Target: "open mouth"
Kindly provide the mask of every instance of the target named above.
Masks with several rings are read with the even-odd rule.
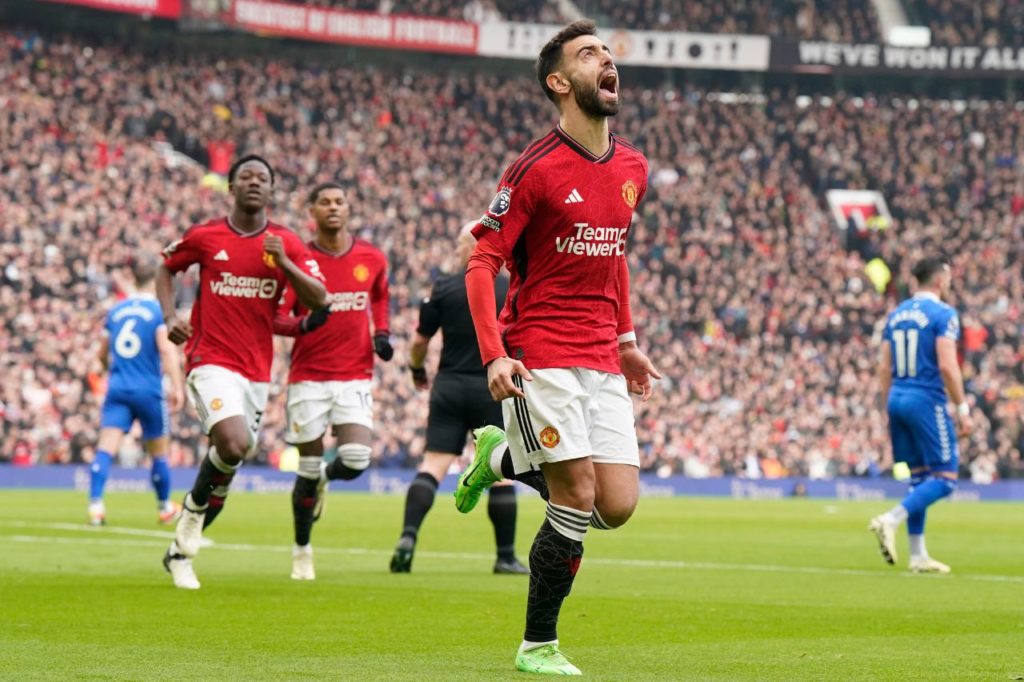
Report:
[[[617,74],[614,70],[606,72],[601,78],[598,85],[600,91],[608,95],[617,96],[618,81]]]

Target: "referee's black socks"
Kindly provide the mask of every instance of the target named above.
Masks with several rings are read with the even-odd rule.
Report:
[[[498,558],[505,561],[511,561],[515,559],[514,545],[517,513],[517,503],[514,486],[492,486],[489,491],[488,508],[488,516],[493,525]]]
[[[432,506],[435,498],[438,482],[429,472],[419,472],[410,485],[407,491],[402,534],[401,538],[408,538],[415,542],[419,530],[426,515]]]

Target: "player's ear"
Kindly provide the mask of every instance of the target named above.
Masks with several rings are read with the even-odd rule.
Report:
[[[549,88],[554,92],[561,95],[569,94],[570,84],[568,80],[564,75],[557,71],[555,71],[547,75],[545,81]]]

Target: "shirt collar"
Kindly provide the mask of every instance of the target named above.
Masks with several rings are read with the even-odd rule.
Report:
[[[935,302],[941,302],[940,298],[934,292],[926,291],[921,291],[914,294],[913,299],[920,299],[931,300]]]

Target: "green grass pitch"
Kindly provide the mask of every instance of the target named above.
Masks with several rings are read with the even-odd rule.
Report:
[[[318,578],[313,584],[290,581],[290,506],[286,495],[235,494],[209,535],[216,545],[203,550],[194,564],[203,586],[199,592],[176,591],[159,563],[171,533],[156,526],[153,498],[139,494],[109,494],[107,529],[86,528],[84,494],[48,491],[4,491],[0,496],[0,678],[15,680],[523,680],[532,677],[514,672],[514,653],[522,632],[527,578],[491,575],[493,538],[484,508],[462,517],[442,494],[424,525],[412,575],[390,575],[386,566],[401,523],[402,497],[334,493],[314,535]],[[1024,680],[1024,504],[942,504],[929,512],[929,550],[955,569],[952,576],[917,576],[883,565],[865,523],[888,505],[817,500],[749,501],[645,498],[630,525],[613,532],[590,531],[580,575],[562,613],[560,636],[564,650],[590,680]],[[518,550],[524,561],[543,512],[539,499],[521,496]]]

